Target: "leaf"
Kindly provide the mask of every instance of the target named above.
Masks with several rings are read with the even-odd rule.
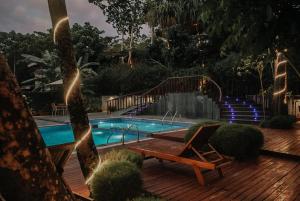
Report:
[[[80,69],[83,69],[89,66],[97,66],[101,65],[97,62],[90,62],[85,64],[81,66],[80,65]]]

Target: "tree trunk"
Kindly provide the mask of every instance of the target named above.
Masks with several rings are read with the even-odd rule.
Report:
[[[67,104],[70,115],[70,119],[75,137],[76,143],[81,142],[81,139],[84,139],[80,145],[76,147],[78,159],[80,164],[81,169],[85,178],[87,179],[93,171],[93,170],[97,165],[99,161],[98,153],[93,140],[91,133],[85,139],[85,135],[89,129],[90,126],[87,114],[83,105],[83,101],[82,96],[80,89],[80,80],[74,86],[72,91],[69,96]],[[48,4],[51,18],[53,26],[53,31],[56,27],[55,40],[63,63],[62,67],[64,88],[65,98],[67,93],[67,92],[77,73],[77,69],[75,59],[74,52],[71,39],[71,35],[68,20],[60,23],[60,20],[67,17],[67,12],[65,2],[65,0],[48,0]],[[59,28],[56,26],[59,22]]]
[[[153,26],[149,27],[151,28],[151,43],[149,44],[153,45],[154,41],[155,31]]]
[[[132,69],[133,65],[132,56],[133,40],[133,28],[130,29],[130,35],[129,33],[130,40],[128,54],[128,66],[129,64]]]
[[[284,115],[288,113],[287,104],[284,103],[285,95],[287,87],[287,78],[286,76],[280,77],[276,79],[276,75],[279,75],[285,72],[286,72],[286,64],[281,64],[283,65],[278,66],[278,63],[284,60],[284,56],[283,55],[278,53],[278,55],[274,63],[274,80],[273,95],[272,104],[273,108],[272,111],[273,115]],[[276,95],[276,93],[277,93],[283,90],[284,88],[285,90],[285,91]]]
[[[46,147],[33,118],[21,94],[21,90],[6,61],[3,55],[0,55],[0,145],[0,191],[3,198],[7,201],[43,201],[58,200],[63,201],[76,200],[67,186],[57,172],[54,164],[51,159],[51,155]]]
[[[260,73],[259,71],[259,76],[261,89],[262,93],[262,100],[263,114],[263,119],[265,120],[266,115],[265,108],[265,97],[263,83],[263,79],[262,81],[263,77],[262,78],[263,74],[263,71],[261,71]]]

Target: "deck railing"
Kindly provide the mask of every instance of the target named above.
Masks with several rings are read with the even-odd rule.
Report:
[[[182,93],[199,91],[205,95],[207,95],[211,98],[217,102],[220,102],[222,98],[222,92],[220,86],[214,81],[208,77],[204,75],[194,75],[196,76],[173,77],[167,79],[156,86],[147,91],[143,93],[135,93],[126,95],[113,99],[107,101],[108,113],[121,110],[127,109],[133,107],[135,108],[137,112],[142,111],[144,107],[152,103],[158,102],[162,96],[164,96],[169,93]]]

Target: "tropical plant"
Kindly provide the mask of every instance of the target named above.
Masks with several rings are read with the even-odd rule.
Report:
[[[32,55],[26,54],[22,54],[22,58],[23,57],[25,62],[28,63],[28,67],[32,69],[34,69],[33,72],[33,78],[31,78],[22,82],[23,87],[24,86],[34,86],[33,90],[31,91],[45,91],[47,87],[47,84],[61,78],[60,64],[61,64],[57,55],[55,52],[49,52],[47,49],[42,55],[42,57],[37,57]]]

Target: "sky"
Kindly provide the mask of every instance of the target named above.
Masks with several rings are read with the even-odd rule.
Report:
[[[45,31],[51,27],[51,21],[47,4],[47,0],[0,0],[0,32],[8,32],[12,30],[23,33],[31,33],[34,31]],[[111,36],[115,36],[118,34],[115,30],[110,24],[106,23],[106,18],[98,7],[92,4],[88,3],[88,0],[66,0],[67,8],[71,24],[76,23],[82,24],[85,22],[90,22],[90,24],[97,27],[101,30],[105,31],[104,35]],[[145,30],[141,32],[147,33],[147,29],[143,28]]]

